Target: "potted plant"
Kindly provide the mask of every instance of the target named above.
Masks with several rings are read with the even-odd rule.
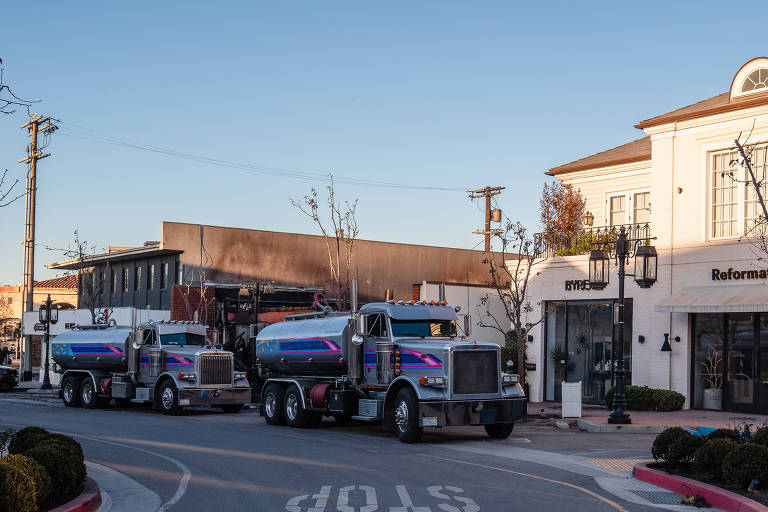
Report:
[[[703,392],[703,400],[702,407],[705,409],[722,410],[722,377],[720,367],[722,360],[722,356],[716,349],[714,345],[710,345],[706,354],[700,362],[703,366],[705,371],[703,375],[706,386]]]

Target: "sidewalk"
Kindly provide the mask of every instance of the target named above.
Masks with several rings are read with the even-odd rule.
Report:
[[[705,426],[703,427],[722,428],[735,427],[746,423],[758,427],[768,423],[768,416],[764,415],[718,411],[700,410],[685,410],[666,412],[638,411],[630,411],[632,424],[628,425],[618,425],[608,424],[608,416],[610,411],[604,406],[583,404],[582,409],[582,418],[576,419],[576,423],[580,429],[590,432],[658,433],[669,427],[675,426],[688,427]],[[561,407],[559,403],[550,402],[528,403],[528,417],[532,419],[541,418],[542,410],[545,417],[560,419]]]

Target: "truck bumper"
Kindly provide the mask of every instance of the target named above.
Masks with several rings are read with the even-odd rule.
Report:
[[[215,389],[197,388],[190,388],[189,387],[179,389],[179,404],[196,406],[201,405],[218,405],[239,404],[250,403],[251,391],[250,387],[220,388]]]
[[[420,426],[460,426],[479,425],[499,423],[512,423],[524,417],[527,412],[527,401],[524,397],[514,398],[486,400],[452,401],[426,401],[420,402]]]

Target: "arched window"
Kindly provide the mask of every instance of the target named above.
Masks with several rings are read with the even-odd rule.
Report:
[[[768,68],[760,68],[762,69],[757,69],[750,73],[744,81],[742,87],[741,92],[744,93],[766,88],[768,85]]]

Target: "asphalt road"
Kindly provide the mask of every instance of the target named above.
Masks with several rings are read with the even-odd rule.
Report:
[[[69,409],[45,402],[0,400],[0,428],[34,425],[73,435],[82,443],[87,459],[124,473],[160,495],[164,510],[192,511],[387,512],[570,511],[635,511],[656,509],[623,501],[602,489],[590,475],[558,468],[558,460],[564,458],[647,458],[653,436],[588,434],[556,431],[552,427],[522,426],[506,441],[489,440],[482,429],[470,428],[427,432],[420,444],[406,445],[372,425],[339,425],[329,419],[319,428],[303,430],[268,426],[254,409],[232,414],[200,409],[175,417],[165,416],[144,407],[99,410]],[[551,455],[534,462],[504,456],[516,448],[539,450]]]

